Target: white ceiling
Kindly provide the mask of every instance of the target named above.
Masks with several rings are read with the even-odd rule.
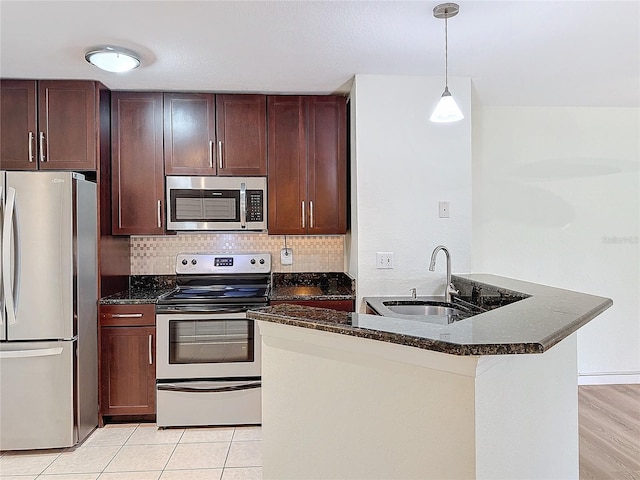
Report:
[[[444,21],[433,18],[432,9],[439,1],[58,1],[0,0],[0,75],[5,78],[79,78],[100,80],[111,89],[175,90],[294,93],[329,93],[348,90],[353,75],[364,74],[444,76]],[[459,1],[461,14],[449,20],[449,75],[472,78],[475,101],[485,105],[640,107],[640,1],[468,1]],[[88,47],[114,43],[140,52],[143,67],[126,74],[107,74],[88,64],[83,57]]]

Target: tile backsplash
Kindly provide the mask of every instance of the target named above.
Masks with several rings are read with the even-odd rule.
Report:
[[[180,233],[176,235],[160,236],[131,236],[130,244],[131,275],[171,275],[175,273],[175,256],[180,253],[272,253],[272,272],[344,272],[344,235],[318,236],[286,236],[287,247],[293,249],[293,265],[284,265],[280,264],[280,251],[285,245],[285,236],[259,233],[209,233]]]

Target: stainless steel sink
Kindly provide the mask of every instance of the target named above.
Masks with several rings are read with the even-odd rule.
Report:
[[[444,315],[449,316],[462,313],[461,310],[447,306],[437,305],[430,305],[426,304],[422,305],[418,304],[411,304],[389,305],[384,305],[393,312],[405,315],[420,315],[424,316],[435,315]]]

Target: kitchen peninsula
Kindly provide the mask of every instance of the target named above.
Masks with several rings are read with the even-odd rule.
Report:
[[[258,321],[263,341],[263,474],[265,479],[365,479],[578,478],[578,441],[576,331],[613,304],[610,299],[491,275],[475,274],[453,276],[454,283],[486,292],[519,294],[518,300],[450,324],[430,323],[398,314],[397,318],[355,313],[345,313],[293,305],[279,305],[249,312],[248,316]]]

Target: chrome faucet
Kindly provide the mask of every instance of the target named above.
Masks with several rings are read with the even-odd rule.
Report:
[[[435,271],[435,266],[436,258],[439,251],[444,251],[446,258],[446,266],[447,272],[445,294],[445,301],[450,303],[452,294],[458,294],[459,292],[455,288],[451,281],[451,259],[450,254],[447,248],[442,245],[438,245],[433,251],[431,257],[429,268],[430,271]]]

